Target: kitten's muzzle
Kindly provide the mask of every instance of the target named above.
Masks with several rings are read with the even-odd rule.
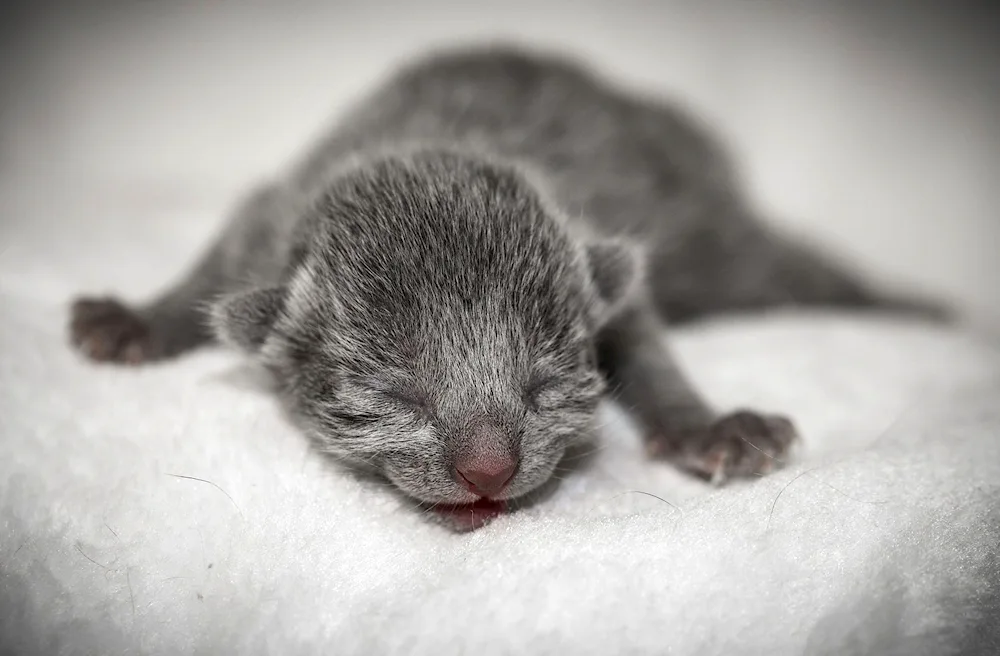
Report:
[[[510,455],[497,455],[489,453],[480,453],[463,458],[459,458],[456,464],[456,472],[459,482],[472,492],[483,497],[492,497],[501,493],[513,477],[517,467],[517,461]]]
[[[493,422],[481,422],[470,429],[468,440],[456,456],[454,465],[456,480],[470,491],[482,497],[495,497],[503,492],[515,475],[519,462],[517,455],[504,438],[503,432]]]

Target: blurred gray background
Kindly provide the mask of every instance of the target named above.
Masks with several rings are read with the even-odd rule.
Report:
[[[752,194],[777,220],[813,235],[885,281],[910,281],[930,291],[955,296],[995,315],[1000,307],[1000,83],[996,12],[987,3],[846,1],[474,2],[269,2],[135,0],[131,2],[40,2],[4,5],[0,74],[0,247],[7,249],[0,274],[28,289],[43,285],[69,251],[94,252],[93,277],[76,283],[128,286],[130,260],[175,262],[194,239],[177,240],[162,224],[186,215],[199,239],[213,230],[235,194],[288,161],[360,91],[378,80],[394,62],[434,45],[500,38],[567,50],[586,58],[623,84],[676,97],[711,120],[742,161]],[[108,230],[129,231],[139,254],[115,256],[100,249]],[[100,216],[131,212],[132,221],[103,224]]]

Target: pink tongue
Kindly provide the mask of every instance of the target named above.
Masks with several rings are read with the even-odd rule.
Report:
[[[481,499],[473,503],[458,505],[441,505],[435,506],[434,511],[446,516],[459,528],[463,530],[472,530],[483,526],[490,520],[506,512],[507,506],[506,501],[498,500]]]

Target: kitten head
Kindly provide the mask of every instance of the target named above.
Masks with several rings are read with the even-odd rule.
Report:
[[[568,445],[587,433],[604,387],[595,359],[595,332],[621,308],[637,280],[638,264],[631,248],[618,242],[576,240],[532,184],[516,168],[450,152],[424,151],[373,160],[338,177],[304,220],[295,256],[282,285],[250,290],[220,300],[212,313],[219,338],[255,355],[275,372],[288,402],[321,449],[356,465],[375,469],[413,499],[432,504],[469,504],[481,498],[508,499],[523,495],[547,481]]]

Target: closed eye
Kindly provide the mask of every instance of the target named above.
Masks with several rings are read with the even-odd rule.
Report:
[[[359,377],[353,377],[342,380],[341,398],[346,401],[352,397],[356,403],[368,408],[373,412],[394,414],[393,410],[397,411],[406,410],[429,417],[433,413],[432,400],[418,385],[403,381],[376,380]]]
[[[409,390],[386,390],[381,392],[384,397],[397,404],[405,406],[423,413],[429,413],[430,409],[429,400],[427,396],[417,391]]]
[[[355,427],[376,422],[377,422],[380,416],[364,412],[349,412],[339,408],[333,408],[327,407],[322,409],[321,414],[324,419],[333,420],[346,425]]]

